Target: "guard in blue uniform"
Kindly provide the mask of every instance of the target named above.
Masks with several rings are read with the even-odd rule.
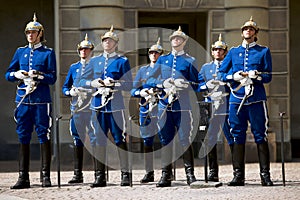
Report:
[[[168,54],[160,56],[155,65],[156,70],[147,81],[148,84],[153,84],[157,87],[162,87],[163,91],[160,95],[160,99],[158,107],[158,118],[159,136],[162,146],[162,176],[156,187],[167,187],[171,186],[172,176],[172,144],[176,133],[178,133],[179,141],[184,150],[183,157],[188,185],[196,181],[194,174],[194,158],[193,149],[191,145],[190,137],[192,133],[192,116],[189,98],[189,82],[197,83],[198,79],[197,61],[186,53],[184,51],[184,47],[189,37],[180,28],[169,37],[173,51]],[[197,90],[197,84],[195,84],[193,89]]]
[[[122,90],[130,91],[132,87],[132,79],[130,69],[130,65],[128,59],[124,56],[117,54],[115,50],[117,49],[119,38],[112,28],[101,37],[104,52],[98,56],[92,58],[87,68],[80,81],[80,85],[85,86],[90,86],[98,90],[93,94],[94,96],[91,104],[93,128],[95,129],[96,142],[95,155],[101,155],[100,159],[95,161],[95,181],[92,185],[92,187],[102,187],[106,186],[105,171],[105,160],[106,151],[105,147],[107,144],[107,135],[110,130],[113,137],[114,141],[118,148],[121,170],[121,186],[130,186],[130,176],[129,171],[126,138],[126,134],[124,110],[125,108],[122,94]]]
[[[144,153],[145,167],[146,173],[144,177],[139,181],[142,183],[154,182],[153,156],[153,145],[154,137],[157,132],[157,113],[158,93],[158,89],[150,85],[146,84],[149,76],[152,72],[156,70],[155,65],[156,61],[163,53],[163,49],[160,43],[160,39],[158,39],[157,44],[151,46],[148,52],[150,64],[141,67],[138,71],[133,84],[133,88],[131,91],[131,96],[141,98],[139,110],[140,110],[139,119],[140,130],[140,134],[143,139],[144,145]]]
[[[88,97],[92,90],[79,87],[79,83],[80,77],[84,73],[85,69],[89,62],[94,48],[94,44],[88,40],[88,37],[86,33],[85,39],[77,45],[77,51],[81,61],[76,62],[71,65],[62,88],[62,91],[65,96],[72,97],[72,100],[70,108],[72,116],[70,120],[70,125],[69,129],[74,142],[74,177],[67,183],[82,183],[83,181],[82,166],[83,168],[83,149],[84,145],[83,141],[85,140],[86,132],[86,128],[90,137],[91,145],[94,146],[94,136],[90,125],[91,119],[91,109],[90,111],[89,106],[91,95]]]
[[[31,134],[35,128],[41,147],[42,162],[41,171],[41,181],[43,187],[51,187],[50,174],[51,152],[51,146],[50,131],[52,123],[51,114],[51,97],[49,85],[53,85],[56,81],[56,58],[53,50],[43,45],[42,42],[45,42],[45,35],[43,26],[38,22],[35,13],[32,22],[27,23],[25,30],[26,37],[29,44],[27,46],[18,48],[15,53],[4,77],[9,81],[14,82],[18,82],[16,99],[15,100],[17,106],[15,110],[15,120],[17,124],[16,131],[17,132],[20,144],[19,165],[19,178],[16,184],[10,188],[15,189],[30,188],[29,173],[30,149]]]
[[[219,173],[217,154],[217,145],[218,133],[222,130],[231,148],[233,144],[233,138],[230,132],[230,129],[228,121],[228,106],[230,89],[225,83],[218,80],[217,75],[220,66],[227,53],[227,47],[226,43],[222,41],[222,37],[220,33],[219,40],[214,43],[211,48],[211,53],[214,59],[212,62],[204,64],[201,68],[198,76],[200,83],[200,90],[205,90],[209,92],[207,96],[204,101],[211,104],[212,111],[212,115],[210,120],[208,129],[207,133],[208,139],[208,150],[210,150],[208,154],[209,162],[209,168],[208,181],[218,182],[219,180],[218,171]],[[202,89],[201,86],[204,80],[206,84]]]
[[[244,163],[245,151],[246,133],[248,126],[248,121],[250,122],[253,135],[257,146],[260,168],[261,185],[266,186],[272,186],[273,184],[270,178],[270,160],[267,136],[268,126],[268,116],[266,103],[267,99],[264,84],[270,82],[272,78],[272,61],[270,49],[267,47],[256,44],[259,28],[252,18],[241,27],[243,40],[242,45],[231,48],[224,60],[219,70],[219,74],[220,80],[231,83],[231,91],[229,103],[229,119],[231,131],[234,138],[234,143],[232,153],[232,159],[234,174],[233,180],[229,182],[229,186],[244,186],[245,176],[245,161]]]

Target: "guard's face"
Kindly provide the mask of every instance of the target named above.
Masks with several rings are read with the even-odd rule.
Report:
[[[225,50],[221,48],[214,48],[212,51],[212,55],[214,58],[215,59],[220,61],[223,60],[226,54],[225,55]]]
[[[27,31],[26,32],[26,37],[28,42],[34,44],[40,42],[41,33],[40,35],[39,32],[35,30],[29,30]]]
[[[92,50],[88,48],[83,48],[79,50],[80,54],[80,58],[85,59],[89,56]]]
[[[178,47],[183,44],[184,40],[182,37],[176,36],[172,38],[171,43],[172,47]]]
[[[117,44],[113,39],[109,38],[105,38],[102,42],[102,46],[104,50],[104,51],[109,52],[114,52],[117,46]]]
[[[256,37],[256,32],[254,28],[250,26],[248,27],[244,27],[242,32],[242,36],[246,39],[251,39],[249,40],[253,39],[254,40],[255,35]]]
[[[149,58],[152,63],[156,63],[156,62],[160,55],[158,52],[154,51],[150,51],[149,54]]]

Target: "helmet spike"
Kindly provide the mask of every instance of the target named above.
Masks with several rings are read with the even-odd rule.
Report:
[[[102,41],[107,38],[111,38],[112,39],[116,42],[120,41],[119,40],[119,39],[116,33],[114,33],[114,28],[112,24],[110,30],[103,35],[102,34],[101,39]]]
[[[223,41],[222,40],[222,35],[220,32],[218,41],[216,41],[213,45],[212,43],[211,50],[217,49],[220,48],[218,49],[222,49],[226,51],[227,51],[227,44]]]
[[[37,20],[36,13],[34,11],[33,21],[36,22],[37,22]]]
[[[160,37],[158,37],[157,44],[158,45],[160,45]]]
[[[93,50],[94,48],[94,44],[90,41],[88,39],[88,35],[86,32],[85,37],[86,38],[77,45],[77,50],[79,50],[83,48],[87,48]]]
[[[251,16],[249,21],[246,21],[241,28],[242,32],[243,31],[245,27],[251,27],[255,29],[256,33],[258,33],[259,29],[256,22],[253,21],[253,17]]]
[[[182,37],[185,41],[189,38],[188,37],[182,30],[180,25],[178,29],[178,30],[174,32],[173,33],[173,34],[169,36],[169,40],[171,41],[173,37],[177,36]]]
[[[160,54],[162,54],[164,50],[163,49],[163,48],[160,44],[160,37],[158,37],[157,43],[153,45],[149,48],[148,53],[152,52],[156,52]]]

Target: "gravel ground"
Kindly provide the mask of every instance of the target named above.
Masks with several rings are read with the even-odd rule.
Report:
[[[103,188],[92,188],[89,186],[93,181],[93,171],[84,171],[84,184],[71,185],[67,184],[68,180],[72,177],[73,171],[61,171],[61,187],[57,187],[57,174],[55,170],[51,172],[52,187],[48,188],[42,188],[39,179],[39,173],[35,171],[30,173],[31,188],[19,190],[12,190],[8,187],[15,184],[18,174],[15,172],[6,172],[0,173],[0,199],[18,200],[25,199],[48,199],[79,199],[83,200],[98,199],[119,199],[126,200],[133,199],[137,200],[154,199],[158,200],[163,199],[246,199],[299,199],[300,191],[300,162],[289,162],[285,164],[285,173],[286,187],[283,186],[282,177],[282,172],[281,163],[271,163],[271,175],[275,185],[272,187],[261,187],[258,169],[258,163],[246,163],[246,185],[243,187],[230,187],[225,184],[232,179],[232,165],[220,165],[220,181],[224,184],[218,187],[204,182],[204,168],[201,166],[195,168],[195,175],[199,181],[196,185],[204,186],[200,188],[189,187],[186,183],[185,176],[183,168],[177,168],[176,173],[176,181],[172,181],[172,186],[167,188],[157,188],[155,185],[161,175],[160,169],[155,170],[155,182],[148,184],[140,184],[139,181],[144,175],[144,170],[133,170],[133,187],[120,187],[120,173],[117,169],[109,171],[109,177],[108,186]]]

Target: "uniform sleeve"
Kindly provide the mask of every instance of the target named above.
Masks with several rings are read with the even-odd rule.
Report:
[[[199,84],[198,77],[198,65],[196,60],[194,59],[195,60],[191,63],[190,68],[190,75],[189,80],[194,91],[198,91],[198,82]]]
[[[267,72],[272,72],[272,60],[270,50],[269,48],[266,48],[266,54],[265,52],[263,63],[264,61],[264,69],[263,71],[268,73],[261,74],[262,80],[263,83],[267,83],[271,82],[272,78],[272,74]]]
[[[198,85],[199,83],[197,90],[199,92],[203,92],[207,90],[205,78],[204,71],[204,66],[202,66],[198,75]]]
[[[124,64],[123,62],[122,71],[122,75],[121,79],[124,81],[121,82],[121,86],[120,89],[126,91],[130,91],[132,88],[132,76],[131,74],[129,61],[126,57]]]
[[[220,67],[217,75],[218,79],[224,82],[227,82],[232,81],[232,75],[231,71],[232,73],[231,67],[232,69],[232,48],[225,57],[225,58],[222,63]]]
[[[62,91],[63,95],[68,96],[70,96],[70,93],[69,92],[73,84],[72,69],[72,65],[69,70],[64,83],[62,87]]]
[[[57,79],[56,71],[57,69],[56,62],[56,58],[54,50],[51,50],[48,56],[47,57],[47,61],[46,59],[47,65],[47,71],[43,74],[44,78],[44,79],[39,80],[41,84],[42,83],[43,83],[51,85],[55,84],[55,83]]]
[[[11,82],[18,81],[18,80],[19,79],[15,78],[14,73],[15,72],[19,70],[20,70],[19,59],[19,55],[21,54],[21,50],[19,49],[17,49],[6,72],[5,75],[6,80],[11,81]]]
[[[136,97],[140,97],[140,95],[135,95],[136,91],[140,91],[142,86],[141,79],[141,73],[142,69],[139,69],[137,73],[133,82],[133,87],[131,91],[131,96]]]

